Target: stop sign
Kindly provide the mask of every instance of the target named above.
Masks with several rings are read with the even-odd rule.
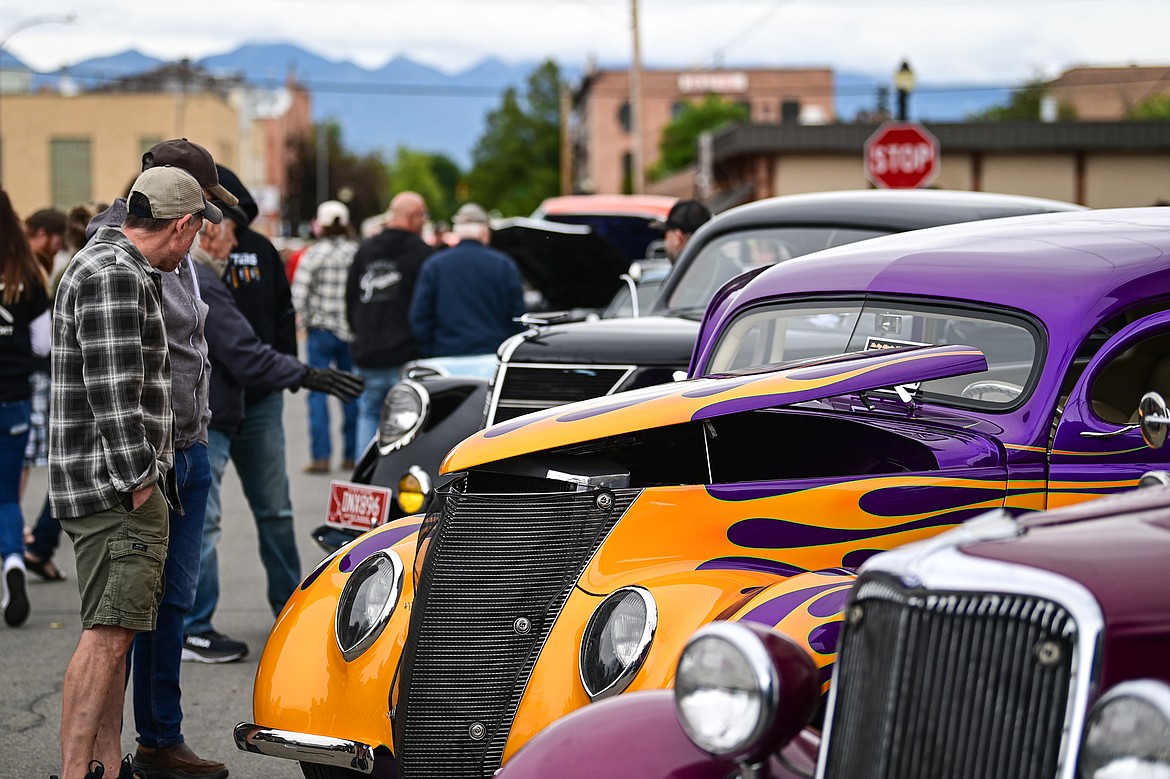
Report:
[[[918,123],[900,122],[886,122],[865,143],[865,171],[867,179],[879,187],[888,188],[912,188],[923,187],[931,183],[938,174],[939,166],[939,147],[937,139]]]

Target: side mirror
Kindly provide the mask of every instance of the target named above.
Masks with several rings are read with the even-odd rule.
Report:
[[[1142,436],[1149,447],[1159,449],[1165,444],[1170,423],[1170,412],[1167,408],[1166,402],[1160,394],[1155,392],[1148,392],[1141,399],[1138,410],[1138,421]]]

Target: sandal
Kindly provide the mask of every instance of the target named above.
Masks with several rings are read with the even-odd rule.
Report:
[[[32,572],[45,581],[62,581],[66,579],[65,574],[55,565],[51,559],[39,560],[35,559],[26,552],[24,555],[24,561],[26,569]]]

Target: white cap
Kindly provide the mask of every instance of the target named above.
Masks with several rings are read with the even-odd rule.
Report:
[[[350,222],[349,210],[345,204],[336,200],[329,200],[321,203],[317,209],[316,220],[319,227],[323,228],[331,226],[336,222],[344,226],[348,227]]]

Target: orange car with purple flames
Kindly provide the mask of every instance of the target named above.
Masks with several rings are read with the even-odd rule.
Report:
[[[799,638],[816,660],[820,691],[829,687],[841,611],[855,568],[879,552],[935,535],[994,507],[1020,513],[1073,503],[1135,485],[1148,471],[1166,468],[1166,451],[1150,447],[1130,419],[1148,391],[1170,392],[1170,231],[1170,209],[1058,214],[985,221],[874,239],[796,259],[734,280],[708,307],[688,379],[553,408],[491,426],[456,445],[441,468],[453,477],[434,497],[424,517],[405,518],[371,531],[320,564],[283,611],[264,650],[254,692],[254,721],[236,727],[239,748],[302,761],[308,776],[490,776],[541,729],[573,710],[626,691],[670,688],[680,653],[695,628],[720,620],[754,622]]]

